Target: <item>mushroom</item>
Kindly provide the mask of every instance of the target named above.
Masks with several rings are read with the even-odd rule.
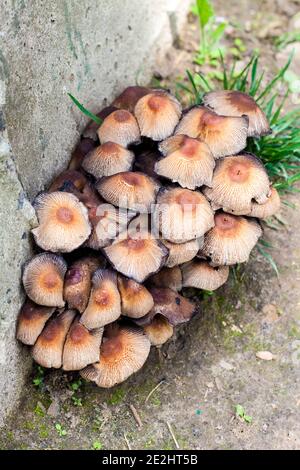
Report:
[[[205,188],[203,192],[208,199],[212,202],[214,208],[221,208],[226,212],[234,213],[236,215],[248,215],[251,209],[253,200],[262,203],[267,202],[270,189],[270,182],[265,168],[260,160],[255,156],[249,153],[245,153],[240,155],[226,157],[218,160],[214,171],[211,188]]]
[[[182,265],[181,268],[183,280],[183,287],[192,287],[205,290],[212,291],[217,289],[227,281],[229,273],[229,269],[228,266],[218,266],[214,267],[210,266],[207,261],[198,259],[199,260],[194,260]]]
[[[155,141],[160,141],[170,136],[173,132],[180,118],[182,110],[181,106],[175,97],[163,90],[157,90],[150,93],[139,99],[135,107],[134,112],[141,131],[141,135],[150,138]]]
[[[141,329],[137,328],[113,325],[105,329],[103,339],[100,350],[100,361],[87,367],[81,371],[81,376],[85,379],[95,382],[100,387],[109,388],[124,381],[130,376],[139,370],[145,363],[150,351],[150,342]]]
[[[194,190],[197,187],[204,185],[210,186],[212,178],[215,161],[213,156],[208,146],[202,141],[179,134],[168,138],[159,145],[159,148],[165,157],[158,161],[155,166],[155,170],[158,175],[168,178],[173,182],[179,183],[182,187]]]
[[[59,174],[52,182],[47,192],[54,192],[59,191],[63,189],[69,185],[75,187],[78,192],[81,192],[87,183],[87,179],[80,171],[68,169]]]
[[[80,323],[77,317],[72,324],[66,338],[63,351],[62,368],[66,371],[80,370],[88,365],[99,361],[100,352],[100,348],[103,332],[103,328],[100,328],[90,331]]]
[[[80,321],[86,328],[90,329],[99,328],[114,321],[120,317],[121,313],[121,300],[117,285],[117,276],[114,271],[106,269],[98,269],[94,274],[92,278],[92,287],[88,304],[86,309],[82,315]]]
[[[253,217],[264,219],[272,216],[277,213],[280,209],[281,202],[280,201],[280,197],[275,187],[270,187],[270,195],[265,203],[259,204],[252,200],[251,207],[251,211],[246,215]]]
[[[242,263],[247,261],[251,251],[257,242],[262,233],[262,229],[255,219],[248,218],[240,216],[236,216],[219,211],[215,216],[215,227],[210,230],[204,237],[204,245],[201,251],[202,254],[210,259],[212,265],[232,265],[238,263]]]
[[[42,306],[38,305],[32,301],[28,297],[24,303],[20,311],[18,318],[16,336],[18,340],[27,345],[33,345],[37,339],[44,327],[49,318],[51,317],[55,310],[55,307],[50,307]]]
[[[65,303],[63,299],[63,288],[64,278],[67,268],[66,263],[62,257],[51,253],[42,253],[35,256],[25,264],[22,279],[24,288],[29,298],[37,304],[50,307],[63,307]]]
[[[209,147],[214,157],[217,158],[238,153],[246,147],[246,143],[248,128],[248,120],[247,116],[237,117],[220,116],[213,111],[203,106],[195,106],[183,116],[176,129],[175,134],[184,134],[190,137],[202,139]]]
[[[182,243],[200,237],[210,229],[214,224],[213,212],[210,205],[204,196],[199,192],[181,188],[162,188],[158,194],[156,206],[154,210],[153,219],[155,225],[160,231],[163,238],[175,243]]]
[[[158,240],[148,232],[141,231],[137,236],[132,236],[127,232],[122,233],[110,246],[104,248],[104,252],[110,262],[117,271],[138,282],[144,282],[146,278],[158,271],[163,266],[168,253],[167,248]]]
[[[155,165],[161,154],[157,151],[159,150],[152,149],[148,149],[143,151],[139,154],[137,155],[136,156],[134,163],[134,169],[139,172],[142,172],[147,175],[155,179],[157,178],[157,174],[155,171]]]
[[[203,98],[204,104],[213,109],[216,113],[227,116],[241,116],[246,115],[249,120],[248,136],[253,136],[258,137],[266,135],[272,132],[265,114],[257,104],[254,98],[245,93],[234,90],[224,90],[222,91],[214,91],[205,94]]]
[[[165,263],[165,266],[170,268],[192,260],[196,255],[203,245],[204,238],[200,236],[200,238],[183,243],[177,244],[161,238],[161,242],[168,248],[169,252],[168,257]]]
[[[153,285],[157,287],[166,287],[171,289],[175,291],[180,291],[182,288],[182,276],[181,269],[177,266],[175,266],[170,268],[166,267],[162,268],[160,271],[149,278],[149,282]]]
[[[91,228],[88,217],[88,212],[85,206],[81,203],[77,197],[70,193],[57,191],[49,194],[43,193],[37,197],[34,204],[36,211],[39,223],[38,227],[32,230],[37,245],[46,250],[57,252],[70,252],[82,245],[89,236],[91,232]]]
[[[60,368],[62,365],[63,350],[66,337],[72,322],[76,314],[75,310],[66,310],[55,317],[49,320],[32,349],[32,357],[37,363],[43,367],[50,368]]]
[[[98,136],[101,144],[108,142],[113,142],[118,144],[124,147],[126,147],[132,144],[140,143],[140,132],[138,124],[133,114],[128,111],[124,110],[117,110],[114,111],[106,117],[100,126],[98,130]]]
[[[91,139],[96,142],[98,141],[98,135],[97,133],[99,126],[98,122],[97,124],[94,120],[89,122],[89,123],[83,132],[82,137]],[[95,115],[98,117],[103,120],[111,114],[112,112],[117,110],[118,108],[115,107],[110,105],[105,107],[99,112]]]
[[[110,176],[101,178],[96,184],[96,188],[102,197],[107,201],[113,205],[141,212],[151,212],[151,205],[155,203],[156,197],[160,186],[156,181],[143,173],[133,172],[123,172]]]
[[[116,107],[117,108],[124,109],[133,113],[134,111],[135,106],[138,100],[147,94],[151,92],[151,89],[149,88],[144,87],[140,86],[129,86],[113,101],[112,105]]]
[[[82,138],[72,153],[70,161],[68,167],[69,170],[79,170],[82,165],[82,163],[85,159],[87,154],[93,150],[97,146],[96,141],[90,138]]]
[[[160,346],[167,342],[172,336],[174,331],[173,327],[165,317],[159,314],[154,316],[151,322],[143,327],[144,332],[153,346]]]
[[[113,175],[117,173],[127,171],[131,169],[134,158],[134,153],[116,143],[108,141],[92,150],[87,154],[82,163],[83,169],[94,176],[96,178]]]
[[[105,260],[100,258],[102,256],[86,256],[72,263],[65,275],[64,290],[64,298],[70,309],[76,309],[79,313],[83,313],[86,308],[89,299],[91,287],[91,277],[97,269],[105,266]]]
[[[118,286],[121,297],[121,305],[122,315],[132,318],[139,318],[147,314],[152,308],[154,304],[153,297],[145,286],[133,280],[123,276],[118,275]]]

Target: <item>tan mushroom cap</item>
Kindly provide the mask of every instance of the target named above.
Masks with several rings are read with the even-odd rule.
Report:
[[[140,142],[140,130],[136,119],[134,115],[128,111],[124,110],[116,110],[107,116],[99,127],[98,132],[99,139],[101,144],[108,142],[113,142],[125,147],[129,146],[131,144]]]
[[[218,160],[213,176],[211,188],[205,188],[203,192],[208,199],[213,203],[214,207],[221,208],[226,212],[232,213],[236,215],[245,215],[249,213],[251,209],[253,200],[258,201],[261,203],[267,201],[270,190],[270,182],[265,168],[261,161],[255,156],[248,153],[239,155],[226,157]]]
[[[154,304],[153,297],[145,286],[133,280],[123,276],[119,275],[118,278],[118,286],[121,297],[121,303],[122,315],[127,316],[133,318],[139,318],[147,314],[152,308]]]
[[[114,100],[112,104],[116,107],[122,109],[124,109],[133,113],[134,111],[135,106],[138,100],[147,94],[151,92],[151,89],[149,88],[144,87],[140,86],[129,86]]]
[[[138,236],[133,236],[129,233],[125,232],[118,237],[112,244],[104,249],[105,254],[115,269],[126,276],[133,279],[138,282],[144,282],[145,279],[159,270],[163,265],[168,254],[167,248],[158,240],[148,232],[141,231]]]
[[[245,93],[233,90],[224,90],[222,91],[216,91],[205,94],[203,98],[204,104],[213,109],[216,113],[227,116],[240,116],[247,115],[249,121],[248,136],[253,136],[257,137],[269,134],[271,131],[270,126],[265,114],[257,104],[254,98]]]
[[[116,206],[142,212],[151,212],[151,205],[155,203],[156,197],[160,187],[156,181],[143,173],[133,172],[123,172],[111,176],[100,179],[96,184],[96,188],[102,197],[108,202]]]
[[[162,90],[158,90],[148,94],[141,98],[137,103],[134,110],[135,115],[141,131],[141,135],[150,138],[155,141],[160,141],[170,136],[173,132],[180,118],[182,110],[181,106],[177,99],[170,94]]]
[[[173,243],[165,239],[161,239],[162,243],[168,248],[169,252],[168,258],[165,263],[165,266],[171,268],[178,265],[182,264],[191,260],[196,256],[198,252],[203,246],[204,239],[205,238],[201,237],[184,243],[177,244],[179,243]]]
[[[270,194],[266,202],[262,204],[258,204],[257,202],[252,202],[251,206],[251,210],[248,215],[249,216],[264,219],[272,216],[279,212],[281,203],[279,194],[278,193],[276,189],[277,188],[271,187],[270,192]]]
[[[157,174],[180,184],[182,187],[194,190],[197,187],[204,185],[210,186],[212,178],[215,161],[213,156],[208,146],[199,140],[182,135],[176,135],[169,138],[162,142],[159,147],[161,152],[167,156],[157,162],[155,166],[155,170]]]
[[[262,233],[262,229],[255,219],[248,218],[240,216],[235,216],[221,211],[215,214],[215,227],[208,232],[204,238],[204,245],[201,251],[202,254],[210,258],[213,265],[232,265],[238,263],[242,263],[247,261],[251,251],[257,242]]]
[[[66,310],[55,317],[49,320],[32,349],[32,357],[37,363],[43,367],[50,368],[60,368],[62,365],[63,350],[66,337],[72,322],[75,317],[76,313],[74,310]]]
[[[201,237],[205,233],[214,225],[214,214],[209,203],[203,195],[199,192],[181,188],[175,188],[167,189],[167,188],[160,191],[157,198],[157,204],[154,211],[153,218],[156,227],[159,228],[163,238],[175,243],[181,243]]]
[[[100,348],[103,332],[103,328],[100,328],[90,331],[80,323],[77,317],[72,324],[66,338],[63,351],[62,368],[67,371],[81,370],[88,365],[99,361],[100,353]]]
[[[192,287],[205,290],[212,291],[217,289],[227,281],[229,273],[229,269],[228,266],[222,266],[214,267],[210,266],[208,262],[204,260],[196,259],[181,266],[184,287]]]
[[[246,147],[246,142],[248,130],[248,119],[246,116],[238,117],[233,117],[221,116],[217,114],[209,109],[202,106],[198,106],[193,108],[185,114],[179,123],[174,134],[184,134],[193,138],[199,138],[205,142],[209,147],[214,157],[217,158],[238,153]]]
[[[22,307],[19,314],[18,318],[16,336],[18,340],[27,345],[33,345],[42,331],[46,323],[55,311],[55,307],[47,307],[38,305],[29,299],[27,298]]]
[[[152,319],[150,324],[143,327],[144,332],[153,346],[160,346],[167,342],[172,336],[174,331],[173,327],[165,317],[159,314]]]
[[[70,252],[82,245],[89,236],[91,232],[91,228],[88,217],[88,212],[85,206],[79,201],[77,197],[70,193],[57,191],[49,194],[44,193],[36,198],[35,205],[37,215],[39,223],[38,227],[32,230],[37,245],[46,250],[57,252]]]
[[[100,125],[93,120],[89,122],[87,126],[84,130],[82,136],[83,138],[87,138],[91,139],[96,142],[98,141],[98,133],[97,133],[99,126]],[[118,109],[114,106],[110,105],[105,107],[100,111],[101,112],[96,113],[96,116],[103,120],[110,114]]]
[[[181,269],[177,266],[175,266],[170,268],[166,267],[162,268],[159,272],[149,278],[150,283],[157,287],[166,287],[171,289],[175,291],[180,291],[182,288],[182,276]]]
[[[80,321],[83,325],[89,329],[99,328],[116,320],[121,316],[121,300],[117,285],[117,276],[114,271],[106,269],[98,269],[94,274],[92,278],[92,288],[88,304],[86,309],[82,315]]]
[[[63,258],[57,255],[50,253],[42,253],[35,256],[25,264],[22,279],[24,288],[29,298],[37,304],[50,307],[63,307],[65,303],[63,297],[63,288],[64,278],[67,268],[67,266]]]
[[[84,170],[91,174],[96,178],[100,178],[104,176],[109,176],[120,172],[129,171],[132,166],[134,158],[134,153],[116,143],[108,141],[92,150],[87,154],[82,163]]]
[[[88,153],[92,151],[97,145],[96,141],[91,138],[82,138],[77,145],[72,153],[70,161],[68,166],[68,170],[80,170],[83,161]]]
[[[150,342],[141,329],[117,326],[110,327],[105,330],[103,339],[100,350],[100,361],[82,370],[81,374],[83,378],[94,382],[100,387],[109,388],[124,381],[130,376],[139,370],[145,363],[150,351]]]

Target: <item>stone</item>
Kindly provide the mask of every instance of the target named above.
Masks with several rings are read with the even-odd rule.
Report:
[[[274,359],[274,355],[271,352],[267,351],[260,351],[256,353],[256,357],[262,360],[268,361],[272,361],[270,360]]]

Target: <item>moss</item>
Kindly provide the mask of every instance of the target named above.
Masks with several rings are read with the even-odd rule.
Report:
[[[300,339],[300,331],[296,324],[295,324],[291,326],[288,332],[288,335],[293,338],[298,339]]]
[[[123,400],[126,394],[125,390],[121,387],[118,387],[117,389],[112,392],[110,396],[107,400],[108,405],[115,405],[120,404]]]

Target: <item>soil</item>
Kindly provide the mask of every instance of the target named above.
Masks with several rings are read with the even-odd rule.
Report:
[[[110,390],[101,390],[89,383],[80,382],[78,374],[47,373],[44,377],[36,367],[28,381],[21,404],[1,433],[0,444],[3,449],[128,449],[176,449],[168,424],[172,428],[180,449],[296,449],[300,447],[300,391],[299,387],[300,345],[300,249],[299,242],[300,220],[298,214],[300,198],[296,192],[286,197],[289,205],[283,204],[279,220],[274,220],[274,228],[265,228],[265,237],[273,246],[272,255],[279,269],[279,279],[266,259],[254,249],[249,264],[232,271],[229,282],[215,294],[199,302],[200,312],[189,324],[177,329],[176,337],[160,349],[153,349],[144,369],[123,384]],[[299,11],[299,2],[281,1],[259,1],[214,1],[219,16],[225,16],[233,27],[227,38],[228,42],[233,34],[243,38],[248,48],[245,57],[257,46],[261,49],[265,66],[270,70],[276,69],[275,52],[272,36],[275,30],[280,33],[286,29],[290,17]],[[159,67],[157,73],[165,84],[169,84],[184,74],[185,69],[192,66],[193,51],[197,45],[196,21],[191,19],[177,47],[168,56],[173,66],[166,75]],[[142,427],[138,426],[130,406],[134,406],[140,416]],[[242,416],[236,416],[237,405],[243,408]],[[199,296],[196,291],[189,290],[186,295]],[[178,56],[177,61],[172,60],[172,54]]]

